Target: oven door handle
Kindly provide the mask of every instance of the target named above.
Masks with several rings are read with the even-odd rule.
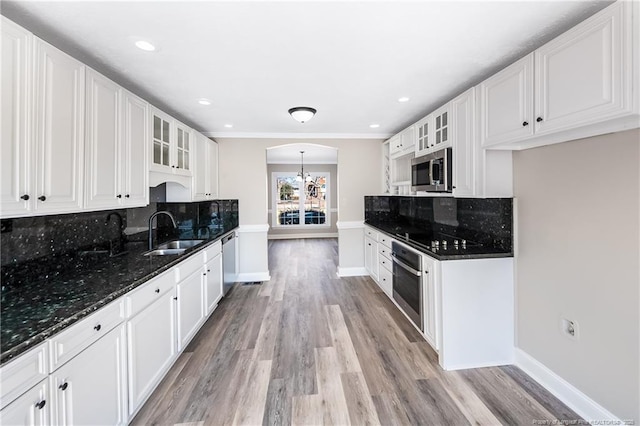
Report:
[[[422,275],[421,272],[411,267],[405,263],[399,260],[394,256],[392,256],[392,261],[407,271],[416,276],[419,277]]]

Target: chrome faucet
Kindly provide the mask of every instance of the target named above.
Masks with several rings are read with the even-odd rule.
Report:
[[[150,216],[149,221],[149,232],[148,236],[149,250],[153,250],[153,229],[152,227],[153,219],[157,217],[158,215],[163,214],[167,215],[171,220],[174,227],[175,228],[177,228],[177,224],[174,217],[170,212],[166,211],[157,211]]]

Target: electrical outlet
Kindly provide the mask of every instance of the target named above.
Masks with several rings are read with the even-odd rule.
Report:
[[[574,340],[578,340],[579,336],[579,327],[577,321],[568,319],[566,318],[562,318],[561,323],[561,327],[563,334],[570,338]]]

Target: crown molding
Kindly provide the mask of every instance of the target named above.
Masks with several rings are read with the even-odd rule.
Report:
[[[384,140],[394,135],[387,133],[278,133],[256,132],[200,132],[204,135],[211,138],[235,138],[258,139],[377,139]]]

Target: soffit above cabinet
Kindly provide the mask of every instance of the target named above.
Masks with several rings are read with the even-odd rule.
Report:
[[[380,138],[391,136],[450,99],[606,6],[609,1],[499,2],[470,1],[450,2],[439,1],[285,2],[238,2],[206,1],[180,2],[89,2],[85,1],[43,2],[3,1],[1,13],[201,132],[220,137],[276,136],[353,137]],[[319,111],[312,120],[302,125],[288,116],[287,109],[300,105],[314,107]],[[139,39],[151,41],[159,48],[155,53],[144,52],[133,45]],[[200,98],[211,100],[210,106],[197,103]],[[410,96],[410,102],[397,102],[401,96]]]

